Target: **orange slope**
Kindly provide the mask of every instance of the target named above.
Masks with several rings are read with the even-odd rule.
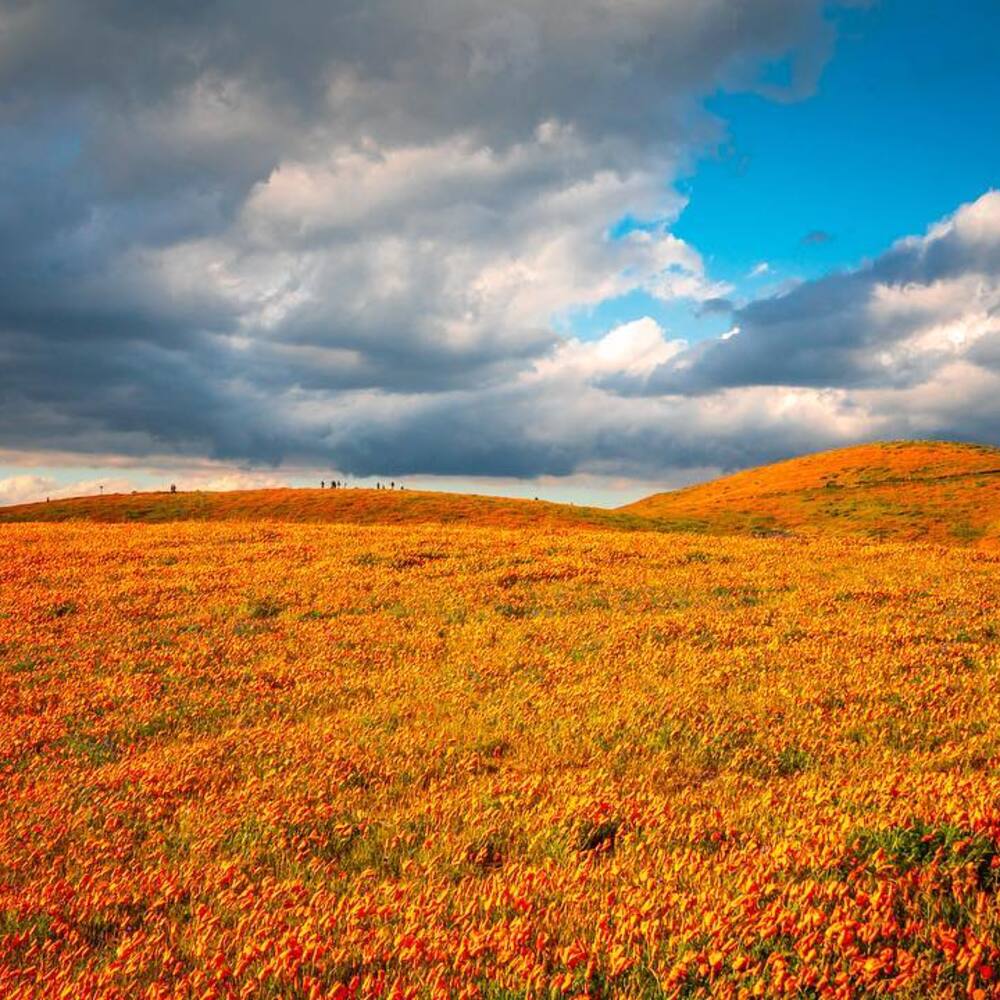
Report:
[[[0,507],[0,522],[89,520],[100,522],[156,522],[190,520],[247,520],[270,519],[298,522],[330,522],[370,524],[460,523],[497,527],[548,526],[626,530],[657,528],[646,520],[627,513],[541,501],[437,492],[359,489],[295,489],[285,488],[243,491],[117,494]]]
[[[688,522],[691,529],[716,533],[745,532],[821,532],[830,534],[955,543],[994,542],[1000,538],[1000,448],[955,443],[902,441],[869,444],[813,454],[741,472],[714,481],[648,497],[620,509],[642,517]]]
[[[223,492],[147,493],[78,498],[0,508],[0,523],[18,521],[157,522],[187,520],[258,520],[378,524],[460,523],[498,527],[538,526],[627,530],[674,530],[720,534],[816,533],[962,544],[995,544],[1000,541],[1000,448],[942,442],[889,442],[863,445],[813,454],[741,472],[718,480],[651,496],[615,511],[540,501],[462,494],[417,491],[278,489]]]

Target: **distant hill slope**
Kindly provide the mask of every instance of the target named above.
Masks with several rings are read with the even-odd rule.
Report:
[[[1000,540],[1000,448],[955,443],[902,441],[870,444],[818,453],[737,473],[714,481],[655,495],[626,506],[620,510],[647,518],[690,522],[690,529],[715,533],[820,531],[829,534],[954,543],[995,543]]]
[[[118,494],[0,507],[0,523],[23,521],[157,522],[189,520],[257,520],[377,524],[459,523],[499,527],[561,527],[621,530],[684,531],[717,534],[813,533],[960,544],[1000,544],[1000,449],[974,445],[930,442],[886,442],[828,451],[744,471],[718,480],[652,496],[615,510],[510,498],[436,492],[353,489],[273,489],[244,491]]]
[[[91,520],[99,522],[158,522],[188,520],[225,520],[270,519],[297,522],[331,522],[369,524],[461,523],[498,527],[555,526],[625,530],[668,530],[676,525],[660,525],[630,513],[541,501],[437,492],[359,489],[297,489],[283,488],[245,491],[113,494],[0,507],[0,522]]]

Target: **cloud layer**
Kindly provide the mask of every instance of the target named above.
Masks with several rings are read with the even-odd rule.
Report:
[[[875,434],[916,432],[975,437],[991,420],[949,400],[956,387],[992,408],[1000,353],[996,338],[999,212],[993,194],[865,267],[736,309],[730,339],[689,346],[642,318],[589,343],[558,335],[552,318],[639,290],[662,300],[687,299],[705,312],[730,309],[731,288],[712,279],[697,251],[669,233],[683,202],[669,184],[693,150],[717,137],[719,124],[698,110],[700,97],[722,85],[790,100],[811,88],[831,43],[820,1],[522,0],[502,7],[474,0],[303,0],[291,8],[260,0],[148,3],[0,2],[0,447],[143,457],[166,454],[252,463],[325,463],[351,474],[538,476],[586,472],[654,476],[673,468],[739,465]],[[789,56],[795,69],[784,91],[762,82],[761,66]],[[642,224],[616,236],[615,223],[626,215]]]

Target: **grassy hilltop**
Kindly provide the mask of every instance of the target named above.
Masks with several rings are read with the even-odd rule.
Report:
[[[654,530],[676,526],[627,512],[524,499],[410,490],[338,489],[334,490],[277,488],[246,491],[115,494],[0,507],[0,522],[53,522],[83,520],[109,523],[148,523],[183,521],[275,520],[308,523],[389,524],[461,523],[486,527],[551,527],[604,528],[612,530]]]
[[[737,473],[717,480],[649,497],[620,509],[639,516],[670,521],[689,521],[694,529],[721,533],[755,531],[811,531],[831,535],[859,535],[876,538],[956,543],[995,541],[1000,537],[1000,449],[967,444],[907,441],[869,444],[819,453]]]
[[[113,494],[0,507],[0,522],[85,520],[113,523],[268,519],[308,523],[389,524],[456,523],[485,527],[528,527],[671,531],[722,534],[816,533],[956,544],[1000,541],[1000,449],[985,446],[930,442],[892,442],[870,444],[818,453],[736,473],[714,481],[651,496],[615,510],[542,501],[426,491],[279,489],[216,492]]]

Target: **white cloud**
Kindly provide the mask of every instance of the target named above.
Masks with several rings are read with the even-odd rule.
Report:
[[[99,479],[91,478],[62,482],[50,476],[42,476],[31,474],[22,474],[0,479],[0,505],[5,505],[98,494],[103,489],[107,494],[132,490],[131,480],[125,477]]]
[[[929,381],[941,367],[959,359],[996,367],[1000,352],[1000,192],[988,192],[919,236],[903,238],[877,259],[857,269],[802,283],[784,294],[754,301],[734,313],[740,335],[699,344],[668,362],[651,375],[644,391],[703,394],[730,386],[784,386],[860,388],[899,388]]]
[[[678,354],[687,346],[685,340],[667,339],[665,332],[656,321],[648,316],[612,329],[597,341],[582,341],[574,338],[563,342],[552,355],[536,362],[532,378],[558,378],[570,376],[586,381],[596,376],[623,373],[634,375],[645,375]]]
[[[45,495],[56,487],[56,481],[49,477],[27,474],[23,474],[0,479],[0,504],[14,504],[37,499],[44,499]]]
[[[234,228],[219,237],[164,248],[155,266],[176,294],[215,303],[217,312],[238,316],[241,333],[251,341],[308,345],[330,351],[359,351],[378,366],[381,355],[436,354],[473,364],[540,354],[553,343],[552,316],[644,288],[661,298],[706,299],[726,293],[729,287],[709,280],[698,252],[664,229],[683,201],[663,186],[671,164],[659,157],[627,172],[615,168],[570,128],[546,122],[531,138],[500,153],[462,136],[424,147],[340,149],[311,162],[285,162],[253,189]],[[612,240],[605,232],[626,208],[661,221],[655,229]],[[375,385],[392,374],[362,369]],[[196,284],[186,289],[179,275]]]

